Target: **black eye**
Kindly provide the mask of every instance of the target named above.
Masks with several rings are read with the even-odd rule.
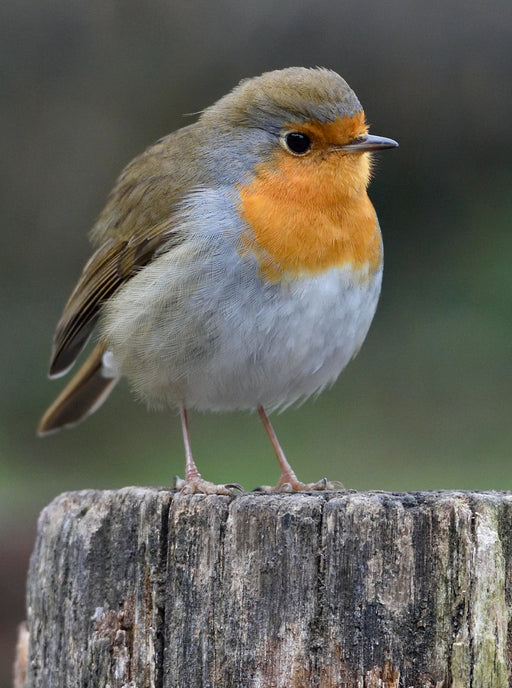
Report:
[[[285,134],[283,140],[285,146],[293,155],[304,155],[311,149],[312,141],[308,135],[300,132],[290,132]]]

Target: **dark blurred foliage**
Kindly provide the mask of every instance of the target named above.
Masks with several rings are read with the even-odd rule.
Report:
[[[211,2],[19,0],[0,4],[0,129],[2,140],[0,160],[2,355],[0,490],[1,556],[0,686],[8,686],[15,623],[23,618],[23,584],[38,512],[59,490],[170,482],[172,474],[183,470],[179,426],[173,414],[148,414],[121,388],[98,415],[76,430],[42,441],[33,436],[38,417],[62,385],[45,381],[51,336],[62,306],[88,254],[87,233],[121,167],[155,139],[192,120],[185,114],[197,112],[230,89],[241,78],[288,65],[328,66],[341,73],[356,90],[375,133],[399,139],[401,148],[380,155],[371,191],[384,233],[386,257],[384,288],[378,314],[363,350],[332,391],[275,419],[276,428],[301,477],[310,481],[326,474],[356,488],[411,489],[441,488],[512,489],[511,442],[511,226],[512,4],[507,0],[483,3],[472,0],[333,2],[322,0],[245,3],[235,0]],[[270,449],[254,415],[192,416],[192,439],[200,467],[211,480],[242,482],[248,487],[277,480],[277,472]]]

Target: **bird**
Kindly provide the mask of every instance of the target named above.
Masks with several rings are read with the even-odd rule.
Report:
[[[331,482],[302,483],[296,476],[271,425],[268,413],[300,402],[330,386],[362,346],[377,307],[383,271],[383,248],[379,222],[367,192],[373,153],[399,146],[395,140],[370,134],[365,113],[355,93],[337,72],[323,67],[287,67],[244,80],[199,115],[196,121],[159,140],[124,168],[90,234],[94,250],[64,308],[53,338],[49,377],[56,378],[68,373],[95,330],[97,341],[82,366],[39,421],[39,436],[79,423],[99,408],[122,377],[127,379],[136,396],[151,408],[172,408],[179,413],[185,449],[185,477],[177,485],[187,493],[231,494],[238,484],[218,485],[202,478],[191,451],[188,410],[212,411],[257,410],[272,445],[282,474],[272,490],[290,491],[332,489]]]

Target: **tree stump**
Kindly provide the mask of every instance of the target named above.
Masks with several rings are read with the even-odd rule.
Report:
[[[177,494],[165,489],[128,488],[116,491],[85,491],[61,495],[42,512],[28,579],[28,658],[25,688],[411,688],[507,688],[512,675],[512,493],[431,492],[427,493],[339,492],[273,495],[252,493],[234,497]]]

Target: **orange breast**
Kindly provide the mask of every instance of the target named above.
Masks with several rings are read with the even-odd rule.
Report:
[[[240,213],[251,229],[243,236],[243,250],[252,250],[259,259],[261,271],[268,280],[279,281],[285,272],[293,275],[323,272],[333,266],[352,265],[356,270],[367,266],[371,272],[381,264],[381,236],[373,206],[366,192],[370,171],[369,154],[348,154],[330,149],[321,147],[304,157],[295,157],[280,149],[273,158],[258,165],[253,180],[240,188]]]

